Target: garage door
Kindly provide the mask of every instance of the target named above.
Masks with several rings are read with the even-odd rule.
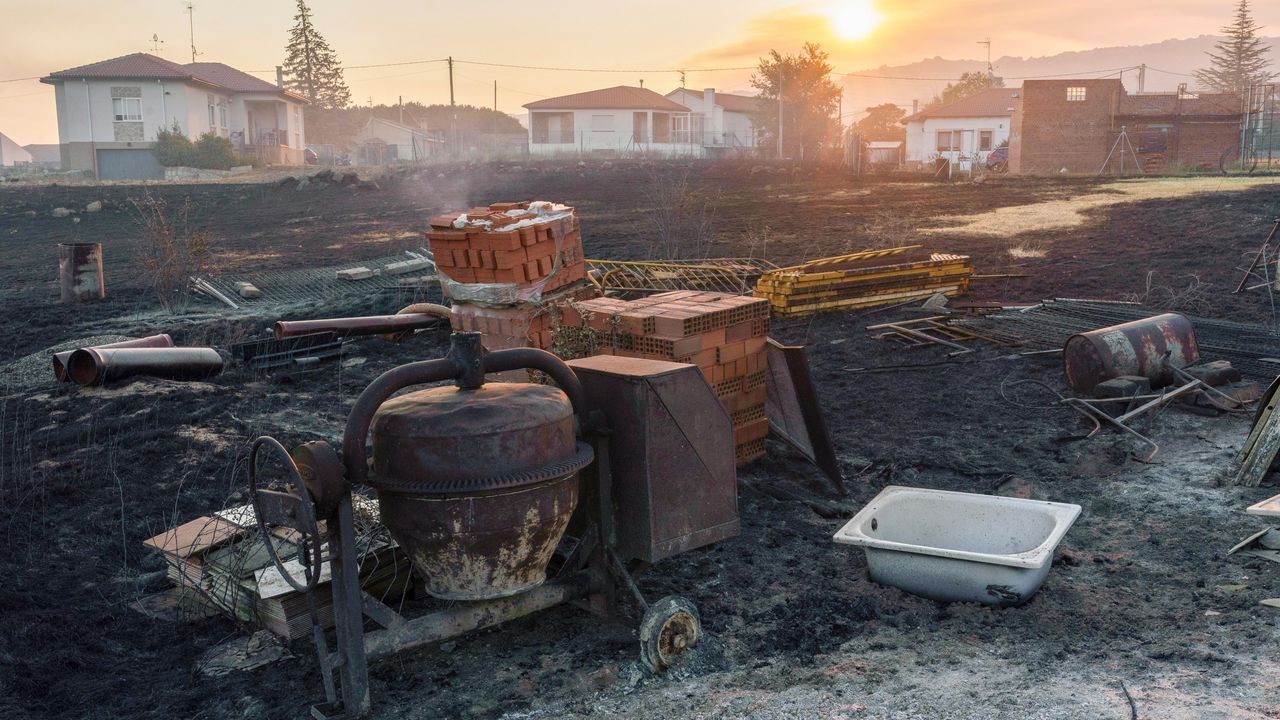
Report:
[[[149,149],[98,149],[97,154],[99,179],[107,180],[164,179],[164,169]]]

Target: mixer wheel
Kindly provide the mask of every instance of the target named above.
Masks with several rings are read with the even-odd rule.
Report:
[[[660,673],[673,665],[680,654],[697,644],[702,632],[699,613],[692,601],[680,596],[667,596],[648,606],[640,626],[639,636],[642,662],[651,672]]]

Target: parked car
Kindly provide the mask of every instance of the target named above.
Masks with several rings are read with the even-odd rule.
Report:
[[[986,160],[986,168],[990,171],[996,173],[1006,173],[1008,170],[1008,146],[1001,146],[990,152]]]
[[[304,159],[306,164],[311,165],[316,165],[319,161],[317,153],[309,147],[304,150]]]

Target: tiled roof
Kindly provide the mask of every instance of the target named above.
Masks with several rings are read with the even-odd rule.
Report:
[[[1020,88],[989,88],[978,93],[947,104],[929,108],[901,120],[902,123],[931,118],[994,117],[1011,116],[1016,101],[1020,93]]]
[[[221,88],[238,93],[265,93],[287,95],[296,100],[306,102],[301,96],[286,91],[272,83],[252,76],[222,63],[206,62],[179,64],[145,53],[134,53],[128,55],[51,73],[41,81],[46,82],[73,79],[152,79],[197,82]]]
[[[182,66],[196,78],[222,87],[235,92],[252,93],[277,93],[282,89],[273,83],[252,76],[222,63],[209,62],[187,63]]]
[[[690,112],[688,108],[646,88],[627,86],[619,86],[610,88],[579,93],[540,100],[522,106],[531,110],[570,110],[615,109],[656,110],[675,112]]]
[[[179,64],[145,53],[135,53],[119,57],[48,74],[50,79],[112,78],[180,79],[191,79],[191,71]]]
[[[758,110],[758,98],[754,96],[748,96],[715,92],[716,105],[727,111],[748,113]],[[699,98],[703,97],[704,91],[684,88],[671,91],[667,94],[668,98],[677,93],[682,91]]]

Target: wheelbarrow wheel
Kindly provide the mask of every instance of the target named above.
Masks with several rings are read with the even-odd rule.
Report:
[[[639,635],[642,662],[651,672],[660,673],[672,666],[683,652],[697,644],[702,634],[699,612],[693,602],[681,596],[667,596],[648,606],[640,626]]]

